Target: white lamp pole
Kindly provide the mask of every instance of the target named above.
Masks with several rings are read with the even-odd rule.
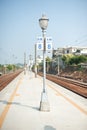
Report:
[[[42,111],[50,111],[50,107],[47,96],[46,87],[46,82],[45,84],[46,76],[46,64],[45,60],[46,46],[46,31],[48,24],[49,19],[44,15],[41,16],[43,17],[39,19],[39,23],[42,30],[43,38],[43,47],[44,45],[43,54],[43,90],[41,96],[40,109]]]
[[[35,46],[35,79],[37,76],[37,52],[36,43]]]

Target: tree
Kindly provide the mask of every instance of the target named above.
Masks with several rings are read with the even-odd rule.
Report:
[[[9,71],[13,69],[13,65],[10,65],[10,63],[7,67],[7,68]]]
[[[62,59],[66,65],[75,65],[73,64],[77,65],[81,63],[83,63],[87,61],[87,56],[83,55],[70,55],[72,56],[68,55],[64,55],[62,58]]]
[[[80,63],[85,62],[87,61],[87,56],[83,55],[80,55],[78,58]]]
[[[69,65],[70,63],[69,64],[70,60],[71,58],[72,60],[73,56],[72,54],[66,54],[62,56],[62,59],[65,64],[65,65]]]

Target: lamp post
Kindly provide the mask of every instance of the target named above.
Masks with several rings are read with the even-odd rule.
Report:
[[[58,77],[59,75],[59,54],[58,56]]]
[[[32,55],[29,55],[30,66],[29,67],[31,73],[32,65]]]
[[[37,76],[37,52],[36,43],[35,46],[35,79]]]
[[[26,53],[24,53],[24,76],[26,73]]]
[[[46,64],[45,60],[46,46],[46,31],[48,24],[49,19],[44,15],[41,16],[43,17],[39,19],[39,24],[42,30],[43,40],[43,90],[41,94],[40,108],[40,111],[50,111],[50,107],[47,96],[46,87],[46,81],[45,83],[46,75]]]

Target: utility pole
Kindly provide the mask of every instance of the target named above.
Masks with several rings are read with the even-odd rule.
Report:
[[[58,56],[58,77],[59,75],[59,54]]]
[[[35,46],[35,79],[37,76],[37,52],[36,43]]]
[[[24,74],[26,74],[26,53],[24,51]]]

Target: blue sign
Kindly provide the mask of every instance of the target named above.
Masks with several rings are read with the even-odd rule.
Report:
[[[43,50],[43,43],[37,43],[37,50]]]
[[[52,49],[52,43],[46,43],[46,51],[51,51]]]
[[[51,44],[48,44],[47,48],[50,49],[51,49]]]
[[[40,44],[38,44],[38,49],[41,49],[42,47],[42,45]]]

